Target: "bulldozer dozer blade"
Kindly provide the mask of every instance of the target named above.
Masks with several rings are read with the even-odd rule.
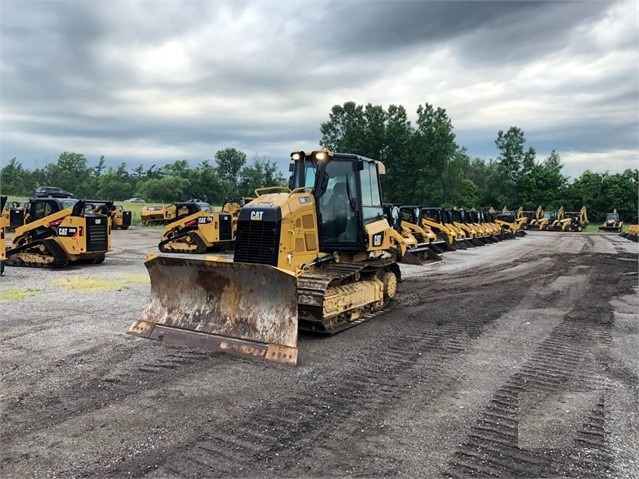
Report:
[[[268,265],[181,258],[154,255],[145,262],[151,281],[151,292],[150,301],[140,317],[130,327],[127,333],[168,343],[222,351],[241,356],[259,358],[274,362],[295,365],[297,361],[298,314],[297,293],[297,281],[294,276]]]

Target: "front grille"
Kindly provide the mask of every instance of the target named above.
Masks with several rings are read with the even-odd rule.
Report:
[[[220,240],[232,240],[232,220],[230,214],[220,214],[219,220],[220,228]]]
[[[102,216],[86,216],[86,230],[87,252],[100,251],[106,251],[108,247],[108,222],[106,217]]]
[[[276,266],[278,261],[279,239],[280,234],[281,222],[243,220],[238,221],[236,236],[234,259],[235,262],[253,263],[266,264]]]

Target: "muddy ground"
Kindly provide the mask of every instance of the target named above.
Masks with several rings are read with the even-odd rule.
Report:
[[[161,230],[134,228],[114,232],[113,249],[103,264],[55,271],[9,267],[0,281],[0,374],[1,476],[15,478],[132,477],[165,478],[218,477],[596,477],[639,477],[639,354],[638,245],[616,235],[539,232],[514,240],[447,254],[442,262],[423,266],[402,266],[404,277],[397,296],[385,313],[332,337],[301,336],[298,367],[281,366],[162,344],[124,334],[147,302],[149,285],[142,259],[157,245]]]

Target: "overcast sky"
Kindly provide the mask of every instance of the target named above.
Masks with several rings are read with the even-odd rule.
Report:
[[[0,160],[4,166],[13,157],[30,170],[56,161],[62,151],[82,152],[93,167],[103,154],[111,166],[126,162],[130,169],[186,159],[194,166],[228,146],[275,161],[285,171],[290,151],[318,147],[321,123],[327,121],[332,106],[352,100],[359,104],[404,105],[414,123],[418,105],[428,103],[445,109],[452,121],[459,145],[467,148],[470,157],[495,158],[497,132],[517,125],[541,161],[555,148],[563,159],[565,174],[575,179],[586,169],[615,173],[639,166],[639,42],[638,1],[496,1],[338,1],[272,1],[236,2],[181,1],[58,1],[0,0],[1,54]]]

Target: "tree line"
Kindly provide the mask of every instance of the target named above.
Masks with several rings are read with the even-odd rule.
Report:
[[[37,187],[45,185],[56,186],[73,193],[77,198],[123,200],[133,197],[139,197],[151,202],[168,203],[195,198],[217,205],[222,204],[225,199],[253,196],[255,189],[265,186],[286,184],[286,180],[275,164],[266,158],[255,156],[249,164],[246,153],[232,148],[228,148],[215,153],[215,165],[207,159],[193,168],[186,160],[179,160],[160,167],[153,165],[147,169],[141,166],[129,171],[125,162],[114,168],[105,166],[105,156],[100,157],[97,166],[89,167],[87,158],[80,153],[65,152],[60,155],[57,162],[48,164],[43,169],[27,170],[14,158],[0,171],[0,178],[3,194],[18,196],[31,196]]]
[[[526,145],[525,133],[516,126],[498,132],[495,143],[499,156],[488,161],[478,158],[471,158],[465,147],[457,144],[452,122],[445,110],[427,103],[418,107],[416,124],[412,125],[403,106],[391,105],[386,109],[378,105],[358,105],[351,101],[332,108],[327,122],[321,124],[321,145],[331,150],[355,153],[382,161],[386,167],[387,174],[381,177],[385,201],[393,203],[486,209],[493,207],[499,210],[503,208],[533,210],[540,206],[547,211],[557,211],[562,205],[566,211],[577,211],[583,206],[587,206],[589,219],[598,221],[614,208],[628,221],[637,215],[638,183],[639,169],[630,169],[618,174],[586,172],[572,182],[562,172],[563,165],[559,153],[553,150],[547,158],[538,159],[534,147]]]
[[[495,140],[498,156],[487,161],[469,156],[465,147],[457,144],[452,122],[445,109],[427,103],[418,106],[415,126],[409,119],[404,106],[359,105],[353,102],[332,106],[328,120],[320,125],[320,145],[332,151],[354,153],[382,161],[388,170],[382,181],[385,202],[406,204],[485,209],[489,207],[532,210],[540,206],[551,212],[562,206],[568,211],[576,211],[586,205],[591,220],[597,221],[614,208],[627,220],[637,215],[638,170],[634,169],[615,174],[586,171],[572,182],[562,173],[563,166],[559,153],[553,151],[548,157],[539,159],[534,148],[526,144],[524,132],[516,126],[498,132]],[[56,162],[34,170],[25,169],[15,158],[0,170],[0,184],[4,195],[29,196],[41,185],[58,186],[82,198],[123,200],[135,196],[153,202],[172,202],[196,197],[213,204],[220,204],[227,198],[253,195],[256,188],[286,184],[286,178],[273,162],[257,155],[249,163],[245,153],[232,147],[216,152],[213,162],[206,160],[192,168],[186,160],[179,160],[160,167],[138,167],[130,171],[125,162],[116,168],[105,166],[105,158],[101,156],[96,166],[89,166],[85,156],[78,153],[63,152]]]

